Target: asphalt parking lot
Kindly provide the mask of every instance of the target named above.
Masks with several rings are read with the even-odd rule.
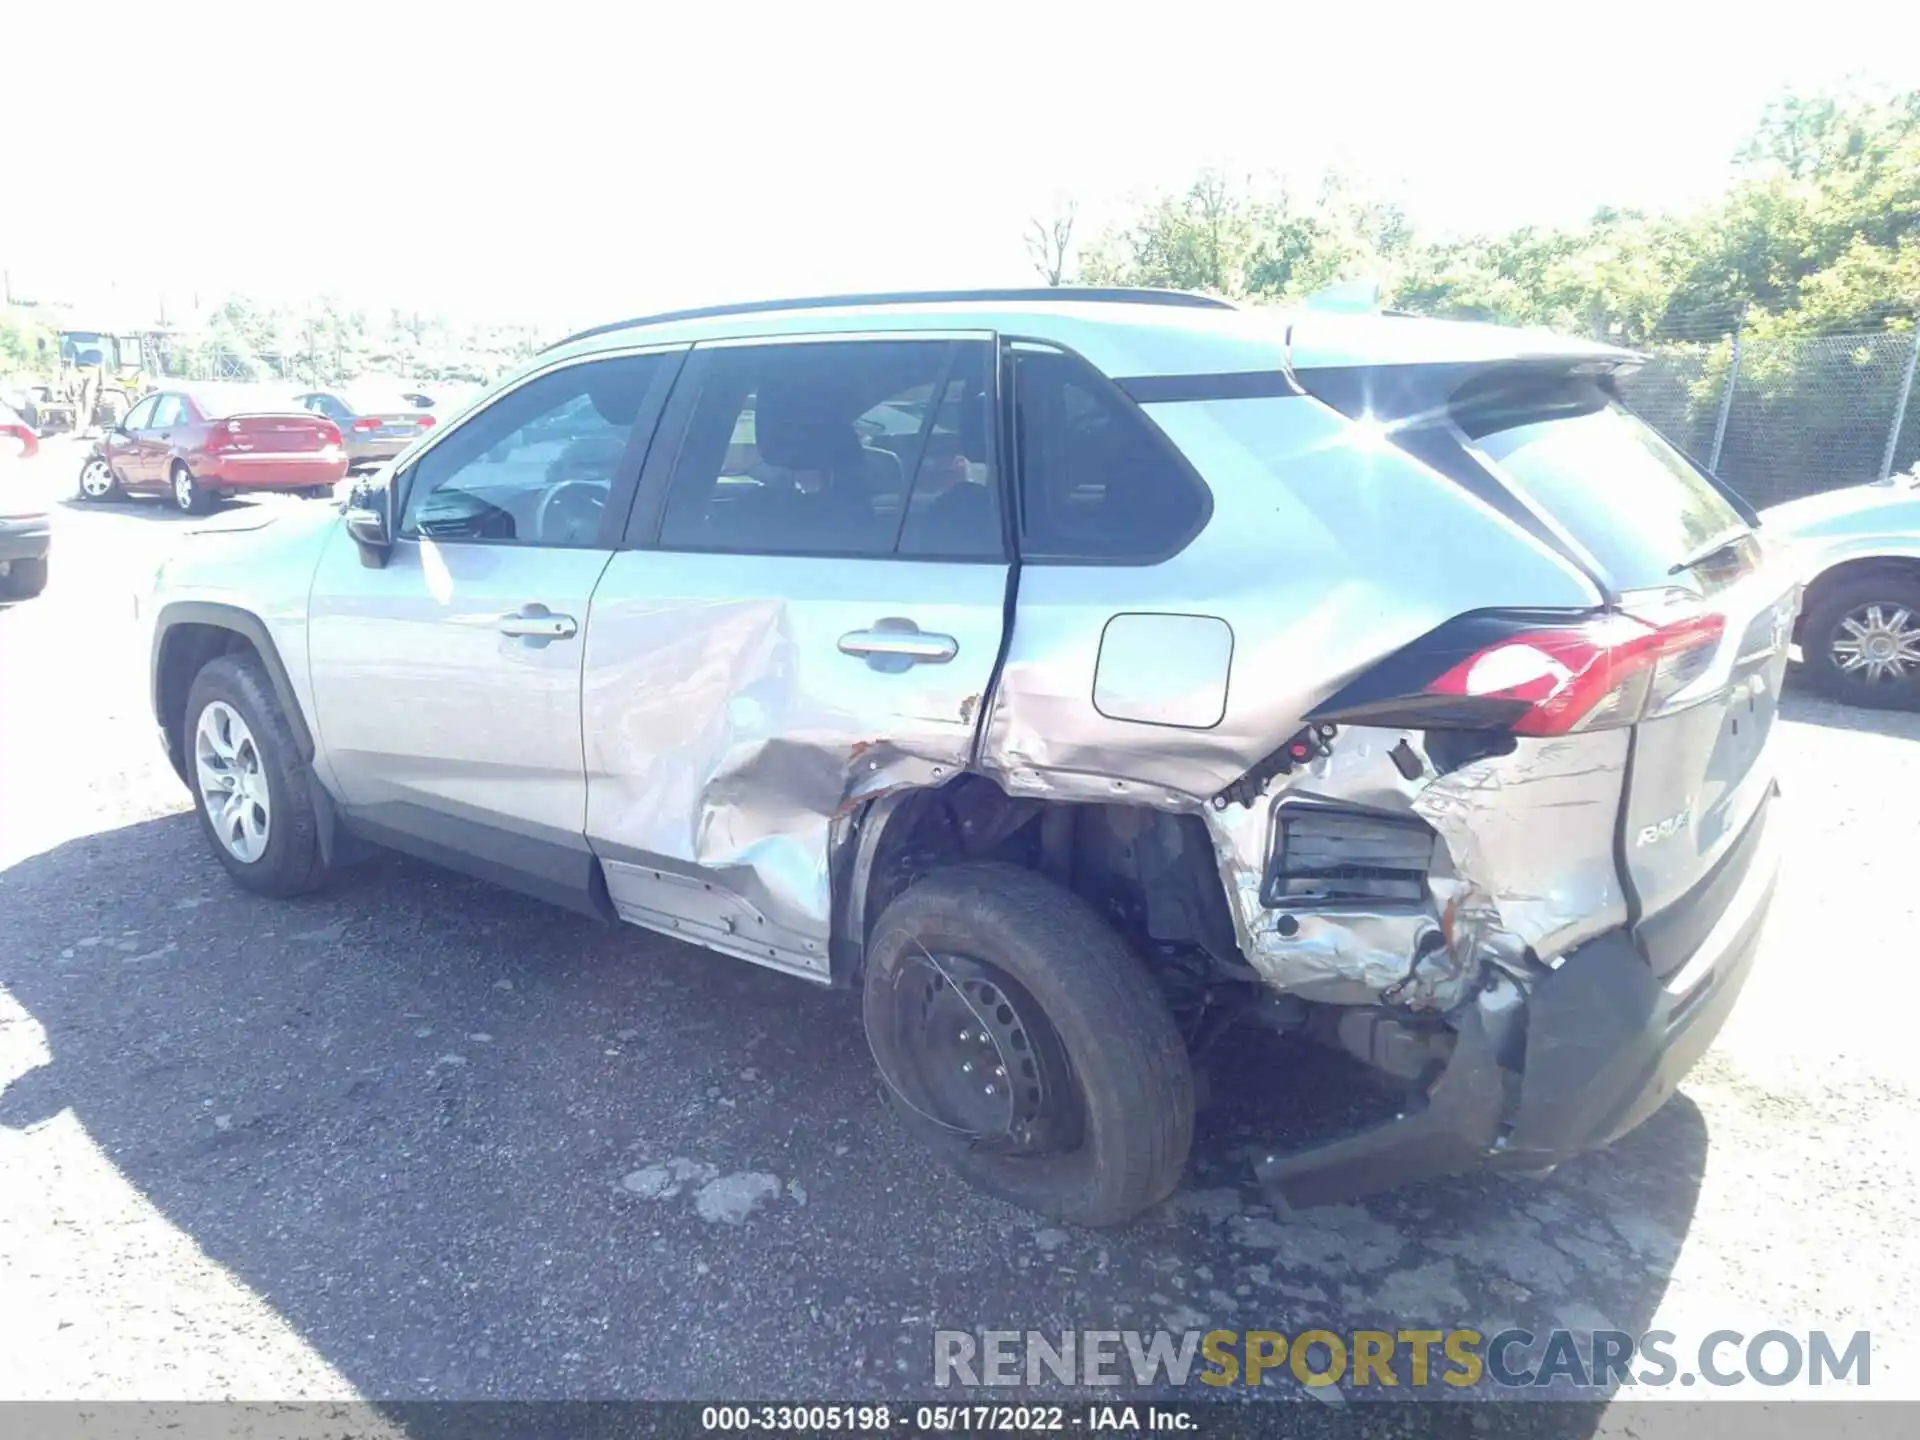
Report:
[[[1873,1331],[1872,1394],[1920,1398],[1920,1053],[1907,1007],[1920,923],[1920,716],[1872,715],[1790,695],[1779,743],[1793,840],[1764,953],[1729,1027],[1673,1103],[1615,1149],[1536,1180],[1473,1177],[1288,1217],[1236,1183],[1241,1152],[1259,1134],[1296,1133],[1349,1103],[1349,1073],[1329,1060],[1251,1044],[1218,1073],[1189,1184],[1162,1210],[1126,1232],[1067,1231],[961,1188],[925,1163],[885,1112],[851,999],[634,930],[613,930],[399,858],[355,867],[319,897],[277,904],[238,892],[211,857],[154,740],[130,596],[192,523],[154,504],[88,508],[56,500],[52,585],[41,599],[0,609],[0,1296],[0,1398],[878,1397],[929,1393],[934,1329],[1476,1327]],[[32,465],[49,494],[68,492],[79,453],[55,443]]]

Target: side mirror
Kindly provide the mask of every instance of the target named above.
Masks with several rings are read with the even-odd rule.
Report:
[[[372,568],[383,568],[391,552],[396,526],[393,511],[393,488],[390,475],[383,475],[356,484],[344,513],[345,527],[360,547],[362,563]]]

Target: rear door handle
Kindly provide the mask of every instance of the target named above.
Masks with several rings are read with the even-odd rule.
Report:
[[[543,606],[527,606],[521,611],[503,616],[499,622],[499,629],[502,634],[512,637],[538,640],[569,639],[577,634],[577,623],[573,616],[548,612]]]
[[[850,632],[839,637],[838,648],[842,653],[865,658],[876,668],[895,669],[918,663],[938,664],[950,661],[958,654],[959,644],[953,636],[919,631],[910,621],[881,621],[872,628]]]

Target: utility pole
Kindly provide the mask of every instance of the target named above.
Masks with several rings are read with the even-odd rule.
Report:
[[[1920,316],[1916,316],[1912,342],[1909,347],[1903,378],[1886,442],[1878,479],[1884,481],[1890,478],[1916,372],[1916,362],[1920,360]]]

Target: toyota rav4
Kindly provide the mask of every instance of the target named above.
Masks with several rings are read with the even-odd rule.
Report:
[[[966,1178],[1037,1211],[1088,1224],[1123,1222],[1177,1186],[1193,1135],[1194,1056],[1233,1023],[1262,1024],[1348,1052],[1407,1094],[1393,1119],[1256,1158],[1256,1176],[1296,1206],[1481,1166],[1539,1169],[1621,1135],[1660,1105],[1719,1028],[1752,962],[1776,875],[1775,779],[1767,747],[1800,591],[1741,503],[1629,413],[1614,393],[1633,353],[1544,335],[1332,309],[1254,310],[1167,292],[1049,290],[847,297],[688,311],[602,327],[557,344],[420,440],[344,506],[281,511],[189,540],[156,579],[151,691],[162,737],[218,860],[246,889],[281,896],[312,889],[359,844],[375,842],[814,982],[859,988],[867,1038],[901,1123]]]

